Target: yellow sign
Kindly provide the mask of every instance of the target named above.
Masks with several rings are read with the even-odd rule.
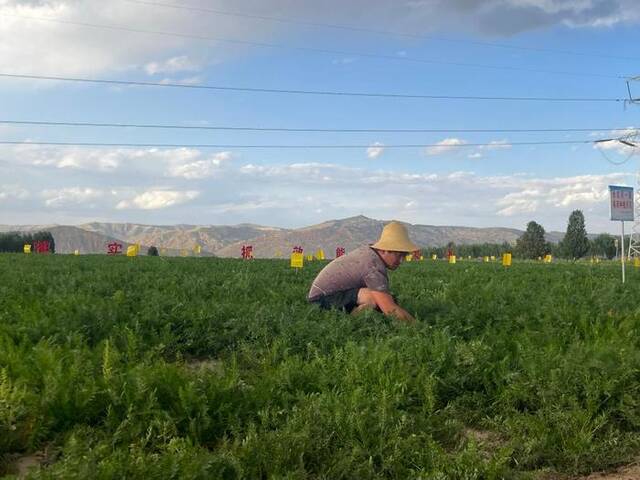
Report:
[[[181,256],[184,257],[188,256],[188,252],[189,253],[187,249],[182,249],[180,253]]]
[[[489,262],[489,256],[484,256],[483,259],[483,261],[486,262],[484,263]]]
[[[640,257],[634,257],[634,267],[640,267]]]
[[[431,259],[435,261],[436,259],[437,261],[437,254],[432,254]]]
[[[448,259],[449,264],[455,264],[456,262],[456,257],[455,255],[451,255],[450,257],[449,255],[449,261]]]
[[[405,256],[405,261],[407,262],[411,262],[413,257],[413,255],[409,254]]]
[[[321,260],[325,260],[325,255],[323,249],[318,249],[316,253],[316,259]]]
[[[546,263],[551,263],[552,261],[552,255],[550,254],[546,254],[543,260]]]
[[[138,245],[129,245],[127,248],[127,250],[126,255],[129,257],[134,257],[138,255],[139,248]]]
[[[424,260],[424,256],[422,255],[420,255],[420,261],[423,261]]]
[[[31,245],[29,244],[25,244],[23,248],[23,250],[25,254],[30,254],[31,252]]]
[[[78,249],[77,248],[74,252],[74,255],[78,256],[79,254],[80,256],[80,253]]]
[[[502,265],[505,266],[511,266],[512,262],[512,254],[510,253],[505,253],[503,254]]]
[[[306,258],[309,262],[313,261],[314,257],[313,259],[313,255],[309,254],[309,256],[308,254]]]
[[[490,255],[490,260],[493,261],[495,261],[496,257],[492,255],[491,257]]]
[[[301,253],[292,253],[290,259],[290,264],[291,268],[303,268],[304,262],[304,255]]]
[[[201,246],[198,244],[196,244],[193,248],[193,250],[194,254],[199,255],[201,252]]]

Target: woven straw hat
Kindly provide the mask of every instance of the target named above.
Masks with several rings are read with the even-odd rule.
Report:
[[[404,225],[396,221],[392,221],[385,226],[379,239],[372,247],[376,249],[382,250],[404,252],[411,252],[420,249],[409,238],[408,231]]]

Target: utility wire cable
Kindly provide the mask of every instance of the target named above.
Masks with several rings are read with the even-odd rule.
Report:
[[[606,58],[637,61],[640,57],[621,56],[592,52],[581,52],[566,50],[553,49],[488,42],[448,38],[437,36],[367,28],[348,25],[314,22],[305,20],[235,12],[185,5],[180,5],[144,0],[124,0],[128,2],[142,5],[155,6],[189,11],[209,13],[216,15],[253,19],[281,23],[334,29],[376,34],[425,40],[434,40],[443,42],[475,45],[505,49],[545,53]]]
[[[175,83],[117,80],[53,76],[18,74],[0,73],[0,77],[9,78],[18,78],[36,80],[47,80],[115,85],[174,88],[261,93],[293,94],[298,95],[317,95],[351,97],[370,97],[416,99],[447,100],[474,100],[497,101],[526,101],[559,102],[626,102],[625,98],[587,97],[526,97],[451,95],[401,94],[389,93],[359,92],[320,90],[306,90],[236,87],[211,85],[195,85]]]
[[[204,41],[213,41],[267,48],[285,49],[297,51],[336,55],[351,56],[407,62],[462,67],[514,71],[522,71],[530,73],[541,73],[559,75],[583,76],[616,79],[625,79],[625,75],[611,75],[588,72],[579,72],[561,71],[499,65],[492,65],[461,62],[455,62],[390,55],[368,53],[309,47],[304,47],[236,39],[171,32],[133,28],[122,26],[97,24],[67,20],[39,17],[0,13],[1,16],[74,25],[78,26],[146,34],[150,34],[194,39]]]
[[[195,144],[173,143],[126,143],[94,142],[63,142],[41,141],[0,141],[0,145],[44,146],[113,147],[125,147],[132,148],[145,147],[168,148],[202,148],[225,149],[349,149],[363,149],[372,147],[372,144],[310,145],[272,144]],[[477,147],[507,148],[512,146],[559,145],[594,144],[599,140],[580,140],[566,141],[545,141],[511,142],[503,144],[489,143],[468,143],[451,145],[433,144],[403,144],[377,145],[386,148],[419,148],[442,147],[462,148]]]
[[[215,125],[217,126],[160,124],[110,123],[84,122],[15,120],[0,119],[0,124],[11,125],[55,126],[78,127],[123,128],[166,129],[191,130],[234,131],[269,132],[318,133],[548,133],[561,132],[565,133],[578,132],[614,132],[637,131],[635,127],[611,128],[540,128],[536,129],[514,128],[489,129],[471,128],[466,129],[446,128],[433,129],[423,128],[392,129],[378,128],[302,128],[268,127],[230,126]]]

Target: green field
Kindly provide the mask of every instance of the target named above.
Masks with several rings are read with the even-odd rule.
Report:
[[[418,318],[416,326],[404,326],[372,311],[356,317],[318,310],[304,301],[311,279],[325,263],[314,262],[298,273],[290,270],[286,261],[140,257],[4,255],[0,257],[0,475],[13,473],[20,458],[38,452],[42,467],[31,474],[33,478],[70,479],[156,478],[495,479],[565,478],[630,462],[640,454],[640,271],[629,268],[627,286],[620,285],[619,265],[515,263],[511,268],[465,261],[452,265],[431,261],[407,263],[389,277],[401,304]]]

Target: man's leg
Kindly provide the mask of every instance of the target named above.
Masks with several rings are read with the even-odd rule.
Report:
[[[366,288],[362,288],[358,290],[357,301],[358,306],[352,310],[352,314],[358,313],[366,310],[377,309],[377,305],[372,296],[370,289]]]

